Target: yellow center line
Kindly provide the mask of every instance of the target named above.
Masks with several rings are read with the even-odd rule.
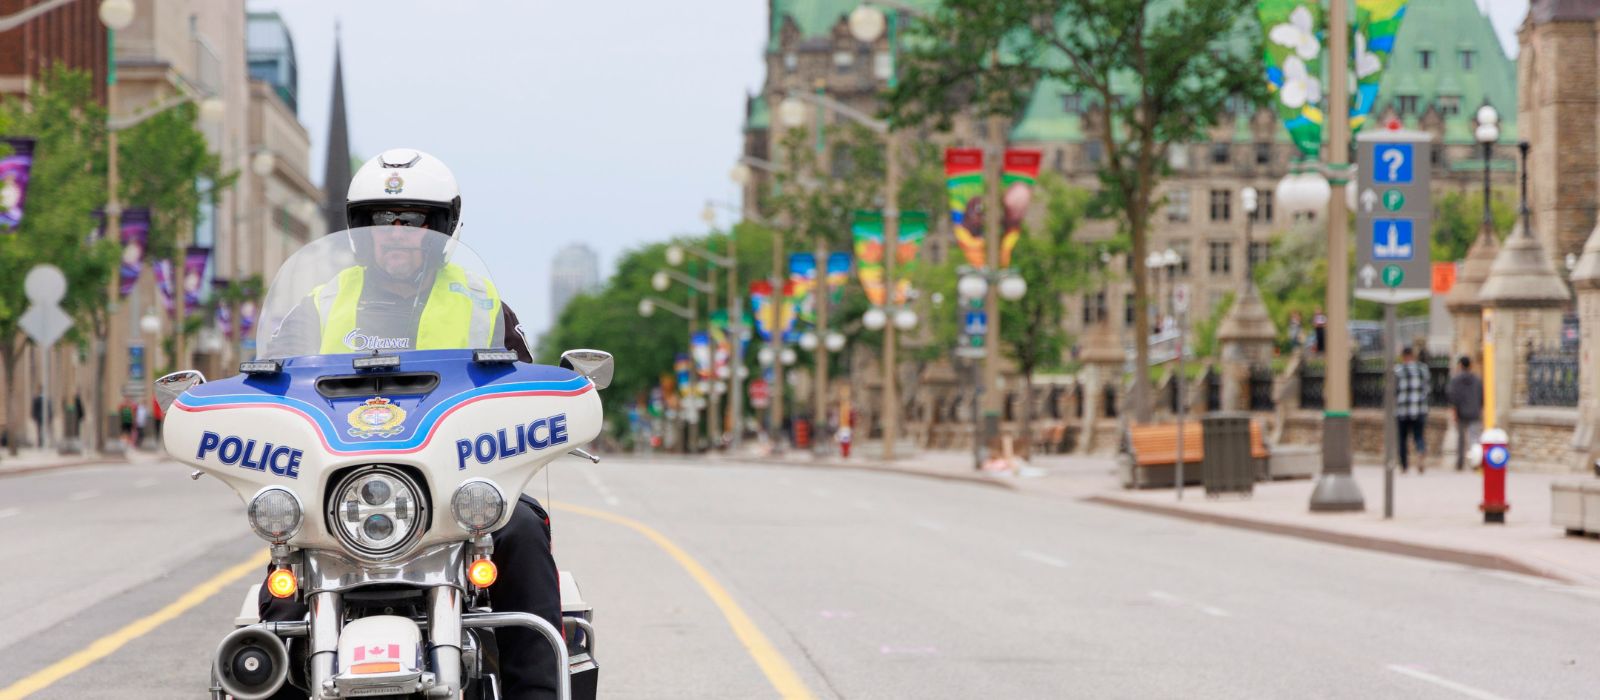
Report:
[[[270,553],[264,548],[248,559],[223,571],[191,589],[168,605],[113,632],[96,640],[86,647],[0,690],[0,700],[19,700],[37,692],[111,654],[130,642],[169,622],[215,595],[224,588],[253,571],[260,571],[270,560]]]
[[[610,512],[564,503],[551,503],[554,509],[605,520],[634,530],[656,544],[674,559],[700,586],[721,612],[740,641],[781,697],[792,700],[810,700],[813,696],[794,670],[723,587],[696,561],[683,550],[659,532],[635,520]]]

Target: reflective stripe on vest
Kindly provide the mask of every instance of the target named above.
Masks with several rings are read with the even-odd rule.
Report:
[[[501,303],[493,284],[487,280],[467,274],[459,265],[444,266],[437,275],[420,319],[414,350],[492,348],[494,332],[501,315]],[[312,290],[311,296],[321,321],[320,354],[339,354],[359,352],[345,344],[346,337],[357,329],[357,313],[364,283],[364,267],[352,267],[344,270],[333,280]]]

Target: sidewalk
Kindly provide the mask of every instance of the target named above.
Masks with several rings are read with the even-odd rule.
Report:
[[[43,450],[36,448],[22,448],[15,457],[11,456],[8,450],[0,449],[0,478],[44,471],[97,464],[123,464],[134,462],[156,461],[160,458],[157,452],[133,452],[128,455],[116,454],[97,455],[91,452],[75,455],[60,455],[55,449]]]
[[[1550,524],[1550,483],[1564,476],[1511,472],[1507,479],[1507,497],[1512,506],[1503,525],[1485,525],[1477,508],[1483,491],[1478,473],[1431,470],[1424,474],[1395,475],[1394,519],[1383,519],[1383,470],[1376,466],[1357,466],[1354,473],[1365,499],[1366,511],[1353,513],[1311,513],[1308,506],[1315,481],[1306,479],[1257,483],[1250,498],[1235,496],[1207,499],[1201,487],[1189,487],[1180,502],[1171,488],[1136,491],[1121,488],[1113,457],[1040,455],[1031,464],[1037,477],[986,474],[973,470],[970,453],[941,451],[917,453],[891,463],[865,458],[840,459],[835,456],[817,460],[808,453],[792,452],[765,460],[800,465],[826,465],[984,483],[1028,493],[1058,497],[1380,551],[1541,576],[1575,584],[1600,587],[1600,540],[1569,536]]]

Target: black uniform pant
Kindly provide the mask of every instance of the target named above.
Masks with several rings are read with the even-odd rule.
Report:
[[[533,613],[561,629],[561,608],[558,574],[552,555],[548,514],[534,498],[523,494],[516,505],[508,525],[494,534],[494,558],[500,575],[489,590],[491,606],[497,611]],[[539,632],[518,628],[497,628],[496,633],[503,695],[509,700],[554,698],[556,686],[555,654]],[[261,619],[268,621],[304,620],[308,608],[298,601],[272,598],[263,585],[260,600]],[[296,697],[288,685],[278,698]]]

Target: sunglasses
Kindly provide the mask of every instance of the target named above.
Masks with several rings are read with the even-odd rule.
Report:
[[[373,213],[372,218],[373,224],[380,226],[390,226],[394,225],[412,227],[421,227],[426,223],[427,215],[421,212],[406,212],[378,211]]]

